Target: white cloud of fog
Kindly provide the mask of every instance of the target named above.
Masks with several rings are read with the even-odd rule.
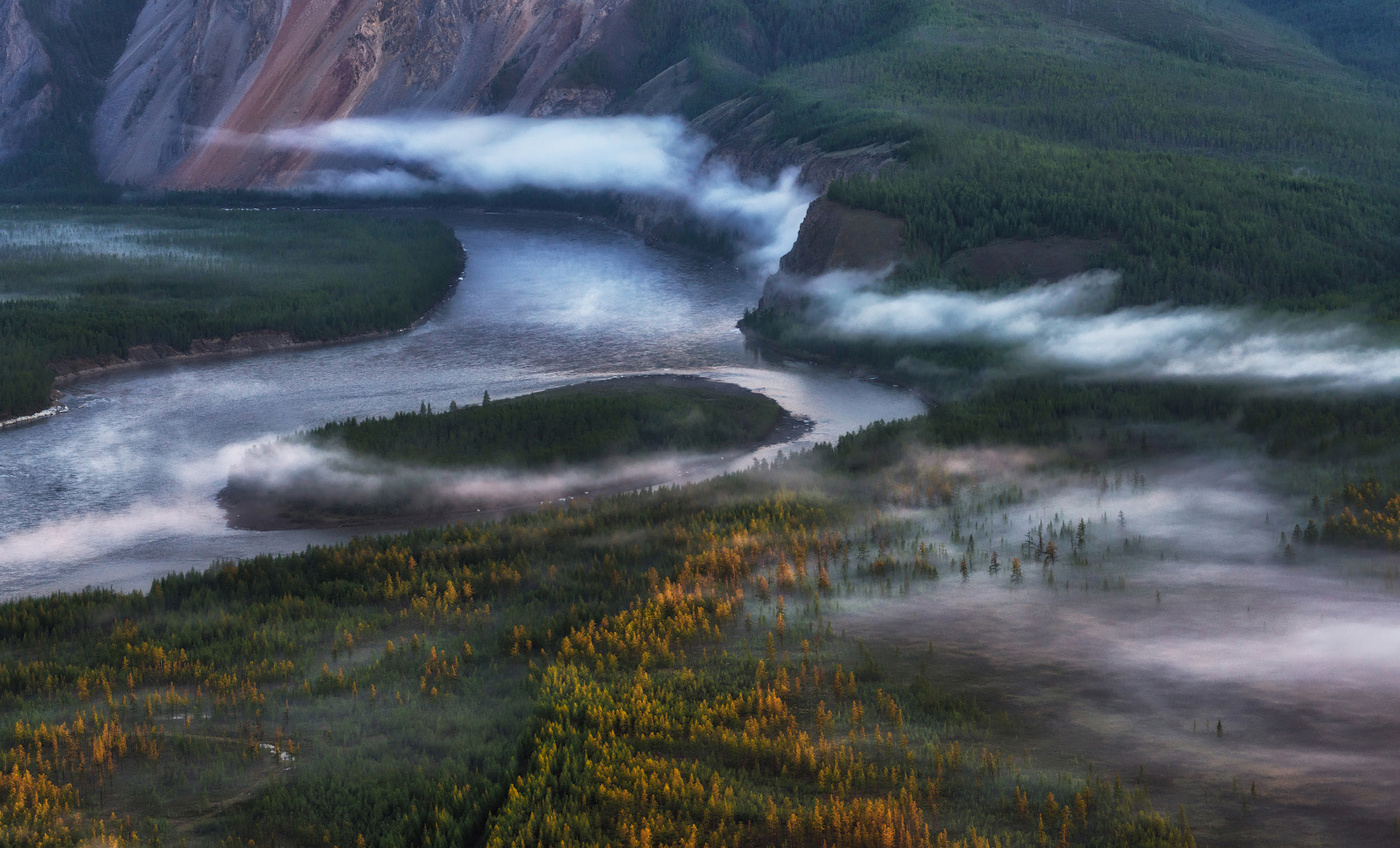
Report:
[[[843,599],[832,624],[850,637],[904,646],[914,655],[932,642],[931,680],[957,685],[966,672],[1046,731],[1041,749],[1080,753],[1107,773],[1136,771],[1139,765],[1183,792],[1219,791],[1219,810],[1240,802],[1226,790],[1233,778],[1257,788],[1285,823],[1292,817],[1316,826],[1389,823],[1400,782],[1400,739],[1393,707],[1400,692],[1400,600],[1380,576],[1397,561],[1394,554],[1313,548],[1286,564],[1278,548],[1278,531],[1292,526],[1295,503],[1250,460],[1228,455],[1182,461],[1180,456],[1144,465],[1148,489],[1101,490],[1090,477],[1049,467],[1018,477],[1030,499],[1009,509],[1009,527],[994,513],[979,532],[977,566],[968,582],[945,578],[896,599],[873,593]],[[1046,586],[1039,566],[1027,567],[1025,584],[1013,589],[1005,566],[1018,547],[1021,532],[1053,517],[1088,520],[1090,567],[1058,564],[1055,591]],[[947,537],[947,515],[922,511],[926,538]],[[1017,450],[1001,462],[985,448],[973,472],[1015,465]],[[1002,570],[996,577],[987,574],[987,553],[1003,535]],[[1121,542],[1147,535],[1141,549],[1121,553]]]
[[[59,570],[97,561],[121,552],[139,552],[144,545],[181,537],[228,538],[237,534],[227,526],[228,516],[211,496],[227,482],[238,483],[258,498],[273,497],[329,507],[393,506],[409,511],[460,511],[529,508],[546,501],[703,479],[728,470],[729,464],[717,456],[669,456],[547,471],[514,473],[495,469],[457,470],[416,467],[363,459],[342,450],[323,449],[300,442],[269,437],[259,441],[228,444],[213,454],[171,462],[165,470],[171,485],[167,497],[143,499],[122,508],[63,516],[0,537],[0,584],[30,585],[58,574]],[[105,579],[106,573],[82,579]]]
[[[274,134],[273,142],[325,152],[386,157],[402,163],[431,167],[453,184],[481,191],[499,191],[525,186],[571,190],[609,189],[638,193],[685,194],[707,151],[706,143],[688,134],[682,121],[671,118],[629,117],[603,118],[529,119],[511,116],[456,116],[427,119],[351,118]]]
[[[1093,272],[1003,295],[930,289],[891,296],[868,288],[869,278],[833,274],[812,283],[811,291],[825,307],[827,328],[844,335],[922,340],[932,342],[984,342],[1012,347],[1028,365],[1063,368],[1083,373],[1155,379],[1262,382],[1338,390],[1386,389],[1400,387],[1400,346],[1354,324],[1323,318],[1266,316],[1249,309],[1153,306],[1101,311],[1118,277],[1110,272]]]
[[[70,564],[139,545],[163,536],[182,535],[216,536],[224,532],[224,516],[213,503],[204,501],[169,503],[141,502],[117,511],[85,514],[44,522],[34,527],[13,533],[0,539],[0,567],[11,580],[26,567],[42,566],[46,571],[58,564]]]
[[[814,195],[799,186],[794,172],[772,183],[741,180],[727,164],[707,158],[713,146],[676,118],[632,116],[552,119],[529,119],[511,116],[452,116],[432,118],[353,118],[278,132],[269,139],[273,145],[377,160],[373,169],[322,171],[311,176],[310,188],[351,193],[415,194],[438,189],[467,189],[490,192],[525,187],[571,191],[609,190],[682,201],[705,220],[742,231],[755,247],[753,258],[769,271],[795,241],[806,207]]]
[[[342,450],[321,447],[294,440],[277,440],[249,449],[230,469],[228,479],[241,498],[265,499],[333,507],[388,506],[410,511],[518,508],[581,495],[605,493],[698,479],[723,471],[726,466],[714,457],[668,456],[554,470],[515,472],[502,469],[447,469],[405,465],[364,458]]]
[[[173,537],[220,537],[228,534],[225,515],[210,498],[226,478],[229,467],[257,443],[247,442],[227,445],[212,455],[176,459],[146,455],[133,447],[131,434],[118,427],[103,430],[97,443],[84,449],[72,448],[72,456],[64,458],[65,465],[99,477],[148,471],[142,466],[158,464],[169,485],[160,496],[142,498],[124,507],[107,511],[88,511],[49,520],[0,537],[0,584],[32,585],[31,575],[39,571],[51,572]]]

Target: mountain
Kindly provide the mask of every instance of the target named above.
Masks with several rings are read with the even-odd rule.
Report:
[[[44,194],[80,187],[89,191],[100,183],[92,146],[94,120],[105,93],[105,80],[124,49],[143,0],[0,0],[0,124],[0,186]]]
[[[1026,109],[1004,99],[1026,84],[1007,63],[1030,58],[1023,71],[1080,73],[1111,82],[1178,59],[1199,64],[1205,73],[1336,77],[1342,87],[1396,80],[1400,14],[1387,0],[1250,0],[1248,5],[1221,0],[999,0],[989,3],[901,0],[697,0],[667,3],[652,0],[98,0],[0,0],[5,25],[0,33],[0,156],[40,151],[63,162],[24,173],[60,182],[92,175],[116,184],[186,188],[276,183],[306,164],[304,155],[253,152],[238,140],[282,127],[354,115],[425,112],[506,112],[524,115],[592,114],[658,105],[629,97],[664,71],[688,76],[659,105],[696,114],[730,97],[806,76],[783,72],[843,56],[842,72],[868,75],[876,62],[908,59],[900,84],[928,89],[969,80],[944,74],[976,54],[980,67],[956,70],[998,80],[999,90],[975,93],[981,114],[952,118],[1012,125]],[[1039,102],[1042,111],[1077,93],[1072,86]],[[822,101],[849,102],[854,91],[820,90]],[[887,111],[878,90],[860,109]],[[1206,101],[1198,119],[1209,122],[1218,104]]]
[[[0,9],[5,47],[0,68],[0,156],[9,157],[23,144],[33,128],[52,107],[54,87],[47,79],[52,69],[50,59],[25,15],[19,0],[0,0]]]
[[[234,186],[277,179],[277,175],[295,171],[302,158],[294,155],[265,157],[238,145],[201,144],[198,129],[208,128],[233,137],[253,136],[276,128],[360,114],[423,110],[458,112],[492,110],[545,113],[568,107],[568,94],[549,88],[561,68],[601,37],[624,0],[587,0],[575,3],[502,2],[478,3],[459,0],[297,0],[284,4],[269,0],[152,0],[142,11],[126,51],[112,73],[98,117],[94,144],[101,176],[118,182],[179,187]]]
[[[471,112],[537,116],[667,112],[683,115],[745,173],[769,174],[798,163],[819,187],[832,183],[820,218],[828,228],[855,207],[901,222],[904,282],[986,287],[1047,267],[1063,271],[1100,263],[1123,270],[1122,302],[1261,302],[1304,310],[1371,303],[1386,317],[1400,314],[1400,12],[1391,0],[529,0],[0,0],[4,21],[0,89],[0,184],[14,193],[109,185],[186,189],[288,185],[313,163],[309,155],[246,144],[270,130],[348,116]]]

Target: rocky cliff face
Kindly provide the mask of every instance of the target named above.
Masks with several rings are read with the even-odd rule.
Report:
[[[886,272],[904,257],[906,238],[904,222],[876,212],[851,208],[821,197],[810,205],[793,248],[780,261],[779,271],[766,280],[759,307],[781,310],[800,306],[809,295],[809,285],[814,279],[830,272],[847,271],[877,274]]]
[[[150,0],[142,10],[124,53],[110,79],[94,125],[94,146],[101,176],[122,184],[150,184],[158,181],[180,163],[198,141],[198,128],[217,126],[254,81],[272,41],[282,23],[285,10],[281,0]]]
[[[562,70],[606,35],[629,0],[149,0],[112,78],[99,114],[96,148],[101,176],[122,183],[189,188],[280,184],[310,164],[304,154],[273,153],[248,141],[276,129],[349,116],[420,111],[499,111],[538,115],[603,111],[611,96],[602,90],[555,85]]]
[[[845,270],[875,272],[884,271],[902,257],[905,239],[903,222],[877,212],[850,208],[826,199],[817,199],[809,207],[793,249],[781,260],[780,271],[789,275],[813,277],[832,271]]]
[[[56,92],[49,77],[51,67],[50,60],[22,8],[20,0],[0,0],[0,161],[9,158],[26,139],[31,129],[48,115],[53,107]]]

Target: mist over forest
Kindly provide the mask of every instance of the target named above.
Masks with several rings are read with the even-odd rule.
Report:
[[[1147,848],[1400,845],[1400,101],[1400,11],[1392,0],[350,0],[330,4],[261,0],[0,0],[0,729],[0,845],[30,848],[537,846]]]

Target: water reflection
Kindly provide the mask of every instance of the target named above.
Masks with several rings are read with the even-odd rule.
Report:
[[[476,402],[487,389],[497,398],[603,376],[658,371],[702,374],[764,392],[816,425],[797,447],[832,438],[874,420],[918,414],[920,404],[907,393],[802,366],[773,366],[746,349],[733,321],[758,299],[759,282],[722,261],[647,248],[640,240],[611,228],[565,216],[462,214],[451,220],[471,257],[457,292],[415,331],[373,341],[241,358],[197,361],[110,374],[69,387],[71,413],[45,423],[0,434],[0,595],[100,586],[143,587],[156,575],[231,558],[343,539],[349,531],[246,532],[227,529],[213,500],[233,460],[255,442],[341,417],[385,414],[427,403]]]

